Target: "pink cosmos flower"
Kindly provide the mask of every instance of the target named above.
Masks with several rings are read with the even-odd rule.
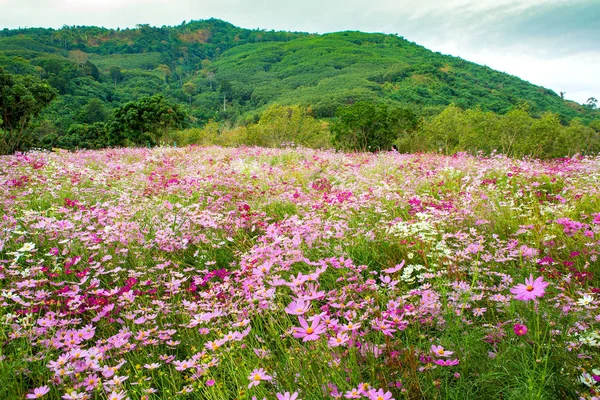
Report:
[[[344,397],[347,398],[362,398],[361,393],[358,388],[353,388],[345,393]]]
[[[331,347],[345,346],[348,342],[349,341],[349,337],[347,334],[343,333],[338,333],[335,337],[331,337],[328,342]]]
[[[542,275],[534,280],[532,274],[530,274],[530,277],[525,279],[525,284],[520,284],[510,289],[510,292],[514,294],[516,299],[526,301],[532,300],[538,297],[542,297],[545,293],[545,289],[549,283],[544,281]]]
[[[376,391],[375,389],[372,389],[368,392],[369,400],[394,400],[394,399],[391,392],[384,392],[383,388]]]
[[[123,391],[118,392],[114,391],[112,391],[112,393],[108,396],[108,400],[125,400],[126,398],[126,393]]]
[[[432,345],[431,347],[431,351],[435,356],[440,357],[448,357],[454,353],[451,351],[446,351],[442,346]]]
[[[433,361],[436,364],[442,366],[452,366],[460,364],[458,359],[446,360],[444,360],[438,359]]]
[[[84,377],[83,386],[87,389],[85,390],[91,391],[95,389],[100,383],[101,382],[97,375],[94,374],[85,378]]]
[[[288,314],[297,315],[301,315],[308,311],[311,307],[311,303],[302,299],[298,299],[293,301],[284,309]]]
[[[289,392],[285,392],[284,394],[277,393],[276,396],[278,400],[296,400],[298,396],[298,392],[295,392],[291,394]]]
[[[266,380],[264,381],[269,381],[273,379],[272,376],[267,375],[263,368],[259,368],[261,369],[256,369],[252,371],[248,378],[250,381],[250,385],[249,383],[248,388],[259,385],[261,381]]]
[[[520,324],[516,324],[513,326],[513,330],[516,336],[523,336],[527,334],[528,330],[528,328],[524,325]]]
[[[49,392],[51,390],[45,385],[34,389],[32,394],[27,394],[26,398],[29,399],[35,399],[40,398]]]
[[[317,315],[314,318],[310,326],[309,326],[307,322],[303,317],[299,316],[299,320],[301,327],[293,327],[294,332],[293,335],[296,338],[301,338],[304,342],[317,340],[319,339],[319,335],[326,331],[326,326],[321,323],[321,317]]]

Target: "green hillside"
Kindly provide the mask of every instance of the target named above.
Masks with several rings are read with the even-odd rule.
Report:
[[[43,135],[64,131],[74,124],[101,122],[109,118],[111,111],[128,102],[159,93],[186,108],[190,126],[202,126],[211,119],[236,124],[256,121],[261,113],[271,104],[310,106],[316,118],[332,118],[339,107],[364,100],[409,108],[420,116],[435,116],[451,104],[464,109],[477,108],[502,115],[516,108],[527,110],[532,116],[540,117],[544,112],[553,112],[564,125],[577,118],[586,124],[597,117],[598,111],[563,99],[552,91],[529,83],[510,75],[454,57],[439,54],[397,36],[373,33],[343,32],[320,35],[314,34],[243,29],[219,20],[212,19],[159,27],[141,25],[134,29],[117,30],[94,27],[65,27],[60,30],[37,28],[0,31],[0,65],[7,73],[33,75],[46,80],[58,90],[59,96],[43,112],[34,128]]]
[[[378,100],[411,105],[434,113],[452,102],[465,109],[480,106],[485,110],[504,113],[521,104],[527,103],[534,114],[550,110],[560,115],[565,121],[582,114],[583,108],[562,99],[550,90],[530,84],[513,76],[457,58],[438,54],[396,36],[358,32],[340,32],[331,34],[301,38],[286,43],[255,43],[238,46],[224,53],[213,65],[216,78],[232,82],[234,97],[253,107],[276,102],[289,104],[298,102],[313,105],[318,116],[331,117],[338,106],[359,100]]]

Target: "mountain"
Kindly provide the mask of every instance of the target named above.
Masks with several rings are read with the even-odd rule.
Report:
[[[140,25],[134,29],[112,29],[76,26],[57,29],[32,28],[0,31],[0,67],[11,73],[32,74],[48,80],[61,94],[42,114],[47,124],[40,129],[67,129],[72,123],[93,123],[107,118],[111,110],[128,101],[159,93],[188,107],[193,123],[200,125],[211,119],[244,122],[255,120],[260,112],[272,103],[309,105],[318,118],[332,117],[339,106],[365,100],[408,106],[420,115],[436,115],[451,103],[463,108],[476,108],[502,114],[520,106],[536,116],[549,111],[557,114],[564,124],[576,117],[589,122],[598,112],[573,102],[564,100],[551,90],[531,84],[516,77],[458,58],[437,53],[395,35],[355,32],[341,32],[321,35],[304,33],[241,29],[216,18],[170,26],[156,27]]]

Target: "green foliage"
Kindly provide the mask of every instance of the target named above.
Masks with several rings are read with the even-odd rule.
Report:
[[[20,76],[7,73],[0,67],[0,127],[2,131],[0,135],[0,154],[7,154],[21,150],[26,147],[28,139],[26,132],[33,118],[39,115],[42,111],[56,96],[56,91],[46,82],[32,76]]]
[[[194,127],[201,127],[210,120],[230,126],[244,124],[272,105],[303,106],[316,118],[332,119],[339,108],[363,101],[411,111],[429,120],[442,112],[450,105],[471,110],[453,122],[463,124],[450,127],[450,132],[443,132],[441,121],[452,122],[450,111],[420,136],[408,130],[391,139],[402,149],[440,149],[449,152],[459,149],[491,151],[495,148],[508,154],[560,154],[564,150],[569,154],[577,145],[568,144],[569,137],[560,138],[559,143],[546,137],[543,145],[534,138],[548,128],[558,132],[557,121],[564,127],[577,117],[583,127],[600,118],[594,97],[584,105],[564,100],[552,91],[462,59],[435,53],[395,35],[342,32],[323,35],[243,29],[216,19],[159,27],[140,25],[134,29],[114,30],[95,27],[64,27],[58,30],[37,28],[0,31],[0,66],[10,73],[45,78],[59,93],[58,101],[42,113],[43,119],[52,120],[56,127],[66,132],[72,124],[91,123],[104,121],[104,112],[93,118],[89,108],[93,99],[99,99],[107,110],[120,108],[126,104],[161,93],[171,102],[188,108]],[[494,117],[515,112],[516,109],[527,113],[527,118],[514,120]],[[389,138],[381,138],[374,148],[389,146],[392,131]],[[543,118],[531,132],[530,117]],[[524,132],[531,136],[529,142],[517,140]],[[578,125],[579,134],[589,138],[589,132]],[[155,142],[156,138],[141,139],[144,143]],[[557,118],[543,117],[548,111]]]
[[[127,103],[115,110],[109,124],[109,141],[110,145],[132,144],[136,145],[155,144],[159,142],[161,137],[165,135],[170,128],[175,128],[181,126],[186,118],[186,114],[179,105],[171,102],[161,95],[157,95],[150,97],[144,97],[137,101]]]
[[[483,111],[479,108],[465,111],[454,105],[450,105],[439,114],[424,120],[416,133],[405,138],[401,143],[400,150],[405,152],[426,151],[439,151],[445,154],[452,154],[462,151],[473,153],[481,152],[489,154],[495,151],[514,157],[532,156],[542,158],[572,156],[576,154],[597,154],[600,150],[600,133],[593,128],[598,124],[584,125],[581,119],[573,119],[569,125],[562,125],[557,114],[547,113],[536,119],[523,109],[515,109],[504,115]]]
[[[338,147],[356,151],[374,151],[391,149],[393,142],[401,135],[414,130],[417,125],[417,117],[410,109],[392,108],[385,104],[376,104],[362,101],[352,105],[339,108],[336,114],[337,119],[331,128],[334,142]]]
[[[60,137],[58,141],[58,147],[68,149],[75,149],[79,148],[90,149],[100,149],[108,146],[109,144],[105,123],[97,122],[92,124],[75,124],[71,125],[66,134]]]
[[[91,124],[99,122],[103,122],[107,119],[108,115],[106,108],[103,101],[98,98],[91,98],[87,104],[81,108],[76,118],[78,122],[82,123]]]
[[[280,147],[286,145],[301,145],[299,146],[318,148],[329,147],[329,134],[326,124],[315,119],[311,114],[311,110],[297,105],[293,106],[281,106],[273,105],[266,110],[261,116],[258,122],[247,127],[247,144],[268,147]]]

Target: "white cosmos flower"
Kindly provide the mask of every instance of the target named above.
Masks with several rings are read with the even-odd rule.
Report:
[[[590,387],[594,386],[596,382],[594,380],[591,375],[585,372],[584,372],[580,378],[580,381],[587,386]]]
[[[35,248],[35,244],[30,242],[26,242],[18,251],[19,252],[27,252],[31,251]]]
[[[586,306],[590,304],[594,301],[594,299],[591,295],[587,294],[585,294],[582,298],[577,301],[577,304],[581,306]]]

